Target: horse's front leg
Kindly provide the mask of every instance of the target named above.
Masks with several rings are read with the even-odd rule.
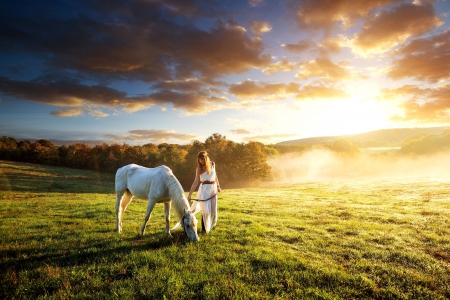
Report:
[[[147,223],[151,216],[151,213],[156,203],[156,199],[151,197],[149,197],[148,206],[147,204],[147,209],[144,220],[143,224],[141,227],[140,232],[140,236],[144,236]]]
[[[166,227],[165,232],[169,237],[173,237],[172,236],[170,232],[170,216],[171,202],[168,202],[164,203],[164,209],[165,215]]]

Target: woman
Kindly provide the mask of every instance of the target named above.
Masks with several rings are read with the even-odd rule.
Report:
[[[190,204],[192,195],[200,181],[200,185],[197,194],[197,199],[202,201],[194,201],[191,207],[191,211],[195,214],[200,211],[202,211],[202,232],[209,233],[210,230],[215,228],[217,221],[217,194],[221,192],[219,181],[215,169],[215,163],[210,160],[206,151],[199,151],[197,158],[197,165],[195,179],[191,187],[188,197],[188,200]]]

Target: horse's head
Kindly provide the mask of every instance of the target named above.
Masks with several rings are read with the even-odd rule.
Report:
[[[197,232],[197,224],[198,222],[195,216],[189,209],[189,211],[185,211],[184,215],[181,221],[181,224],[185,233],[186,233],[190,240],[195,242],[199,241],[199,238]]]

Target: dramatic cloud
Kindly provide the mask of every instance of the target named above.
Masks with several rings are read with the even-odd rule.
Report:
[[[243,99],[251,99],[272,100],[276,100],[285,98],[292,95],[296,100],[317,99],[325,99],[344,98],[349,96],[345,91],[333,87],[308,85],[301,88],[299,84],[295,83],[291,83],[287,85],[282,83],[271,84],[269,83],[259,83],[252,81],[245,81],[231,86],[229,91],[237,97]]]
[[[63,109],[59,109],[61,110],[51,112],[51,115],[57,117],[74,117],[82,115],[85,113],[87,113],[92,116],[99,117],[106,117],[110,115],[98,110],[94,110],[87,108],[65,108]]]
[[[348,46],[349,42],[347,38],[343,35],[339,35],[335,37],[326,37],[318,42],[314,42],[310,40],[302,40],[295,44],[282,44],[281,46],[286,50],[294,53],[301,54],[310,54],[322,56],[327,56],[333,54],[337,54],[341,52],[342,47]]]
[[[68,108],[64,109],[62,109],[53,112],[50,114],[56,117],[72,117],[82,115],[84,112],[85,114],[85,109],[81,108]]]
[[[354,41],[355,51],[362,55],[369,53],[378,53],[388,51],[407,40],[408,38],[422,35],[430,30],[443,24],[443,21],[436,16],[432,1],[427,1],[408,3],[402,4],[392,10],[381,12],[364,24],[363,29],[360,33],[356,34]]]
[[[296,100],[319,99],[333,99],[349,97],[349,95],[344,91],[340,89],[331,87],[320,86],[306,85],[308,86],[304,86],[296,97]]]
[[[314,43],[312,41],[308,40],[302,40],[295,44],[282,44],[281,46],[285,49],[292,52],[299,53],[305,52],[307,50],[312,47]]]
[[[289,72],[297,69],[303,65],[303,63],[291,62],[290,62],[286,60],[282,60],[282,61],[277,62],[267,67],[262,70],[265,74],[271,75],[277,72]]]
[[[177,131],[128,132],[122,136],[124,140],[143,141],[175,139],[183,141],[183,127],[199,128],[204,136],[205,130],[224,131],[241,140],[257,132],[267,135],[252,137],[269,142],[271,132],[293,127],[305,135],[358,130],[351,121],[330,123],[330,119],[339,118],[349,110],[356,111],[367,127],[413,124],[449,123],[449,106],[450,53],[449,6],[441,0],[304,0],[274,1],[252,0],[234,2],[194,0],[130,0],[126,1],[0,1],[0,87],[0,125],[33,127],[27,117],[31,113],[51,115],[48,119],[40,115],[38,127],[57,128],[85,122],[82,127],[102,133],[95,140],[102,140],[105,132],[121,132],[105,126],[123,128],[122,122],[129,122],[130,113],[136,118],[136,123],[143,124],[149,114],[160,114],[158,120],[168,120],[170,126],[159,124],[157,128]],[[198,120],[191,115],[199,116],[207,126],[195,127]],[[99,119],[114,116],[114,124]],[[25,105],[20,100],[41,104]],[[61,119],[70,117],[72,121],[68,123]],[[394,122],[388,118],[396,113]]]
[[[107,137],[116,140],[148,141],[153,142],[163,142],[167,140],[172,139],[184,141],[191,141],[197,139],[197,136],[193,135],[185,134],[179,134],[172,130],[132,130],[127,132],[129,134],[121,135],[117,135],[109,134],[105,136]]]
[[[431,83],[436,83],[442,81],[448,81],[450,77],[450,31],[448,30],[444,32],[427,38],[417,39],[399,48],[394,54],[401,57],[393,62],[387,73],[388,77],[397,80],[409,77],[422,81],[425,81]]]
[[[133,112],[149,108],[155,105],[163,107],[170,105],[175,109],[183,109],[190,113],[206,113],[218,109],[217,105],[228,103],[226,98],[213,95],[210,90],[203,90],[201,86],[196,83],[173,83],[175,84],[163,83],[155,87],[162,91],[149,94],[132,97],[128,97],[126,93],[110,88],[98,85],[89,86],[71,82],[38,82],[18,81],[0,77],[0,89],[5,95],[19,99],[43,103],[55,106],[76,107],[80,109],[69,109],[65,108],[51,114],[54,116],[63,117],[76,116],[86,112],[94,116],[99,116],[103,117],[107,115],[87,107],[101,106],[110,108],[121,106],[126,112]]]
[[[340,35],[336,37],[330,37],[326,38],[319,42],[318,46],[321,54],[321,56],[327,56],[333,54],[338,54],[341,52],[342,48],[348,44],[348,39],[344,36]]]
[[[348,62],[341,62],[337,64],[333,62],[328,58],[316,58],[316,59],[303,64],[301,70],[296,74],[296,78],[301,79],[308,79],[314,77],[319,77],[322,79],[336,82],[337,81],[343,81],[350,80],[352,77],[350,72],[348,68]]]
[[[256,21],[252,23],[250,27],[251,27],[252,31],[258,36],[271,31],[272,29],[271,25],[267,22],[260,22]]]
[[[296,11],[296,19],[298,24],[301,29],[305,29],[324,30],[328,32],[337,24],[339,24],[345,29],[353,25],[357,21],[365,17],[376,8],[384,7],[390,4],[399,2],[403,0],[377,0],[365,1],[343,0],[335,0],[331,1],[325,0],[306,0],[299,2],[295,2],[294,7]]]
[[[151,107],[155,105],[159,105],[165,110],[167,105],[172,104],[174,109],[183,109],[190,113],[199,113],[201,114],[216,110],[218,105],[225,104],[228,100],[225,98],[210,96],[202,92],[196,93],[186,93],[175,91],[166,90],[156,93],[135,97],[126,98],[121,104],[124,110],[128,112],[133,112]]]
[[[4,14],[0,23],[3,29],[0,33],[0,50],[8,52],[12,49],[18,53],[32,53],[42,60],[42,71],[52,72],[55,68],[65,68],[68,74],[94,82],[99,82],[90,85],[71,82],[54,82],[16,81],[6,77],[0,77],[0,92],[11,97],[45,103],[56,106],[111,105],[122,103],[127,111],[134,111],[147,108],[157,104],[172,104],[176,108],[182,108],[191,111],[204,111],[200,107],[211,102],[220,102],[225,100],[219,95],[206,95],[207,91],[215,88],[214,79],[227,75],[246,72],[252,68],[262,68],[268,66],[271,61],[270,54],[262,54],[264,47],[261,39],[250,37],[245,29],[237,24],[217,22],[216,26],[208,30],[199,29],[188,22],[181,25],[177,22],[164,17],[167,9],[180,18],[189,17],[193,15],[214,17],[218,12],[206,5],[198,6],[193,2],[173,1],[131,1],[125,6],[113,4],[109,7],[97,2],[90,3],[76,14],[64,18],[51,12],[39,16],[39,22],[16,13]],[[141,81],[151,84],[158,91],[141,97],[127,98],[126,93],[106,87],[104,83],[114,80]],[[200,78],[201,86],[181,88],[167,82],[187,81],[192,78]],[[254,22],[252,28],[261,34],[270,30],[270,24],[262,22]],[[101,22],[92,17],[96,14],[102,16]],[[61,111],[55,115],[63,116],[65,111]],[[184,95],[187,89],[189,93]]]
[[[389,90],[384,90],[383,95],[386,99],[407,98],[408,100],[402,103],[399,107],[403,109],[404,116],[395,116],[393,119],[397,121],[412,121],[422,123],[429,123],[450,122],[450,84],[438,86],[437,88],[429,88],[423,89],[416,86],[406,85],[400,88]]]
[[[67,106],[78,107],[86,104],[112,106],[117,105],[120,100],[125,98],[126,94],[115,89],[99,85],[85,85],[75,82],[47,82],[23,81],[13,80],[0,76],[0,90],[4,95],[24,100],[28,100],[36,102],[43,103],[55,106]]]
[[[285,84],[283,83],[259,83],[252,81],[247,81],[233,85],[229,88],[229,92],[239,98],[252,99],[261,97],[264,100],[272,100],[277,99],[284,98],[290,95],[295,94],[299,92],[300,85],[296,83]]]

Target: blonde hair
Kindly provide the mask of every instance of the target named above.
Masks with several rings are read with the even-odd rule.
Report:
[[[197,156],[197,164],[199,169],[202,170],[203,168],[199,161],[199,158],[204,158],[205,163],[204,167],[205,167],[207,173],[210,174],[211,172],[211,162],[209,158],[208,153],[205,151],[200,151]]]

